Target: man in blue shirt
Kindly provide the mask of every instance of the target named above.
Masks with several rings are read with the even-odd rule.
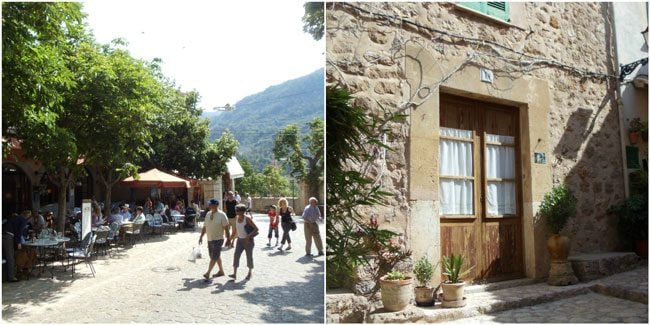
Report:
[[[129,211],[129,204],[125,204],[121,207],[122,209],[121,213],[123,217],[123,221],[131,221],[132,217],[131,213]]]
[[[316,247],[318,251],[318,256],[324,255],[323,249],[323,245],[319,230],[318,222],[322,221],[322,217],[318,205],[318,200],[314,197],[309,198],[309,205],[305,207],[302,217],[304,221],[304,233],[306,241],[306,256],[311,256],[311,250],[312,238],[314,239]]]

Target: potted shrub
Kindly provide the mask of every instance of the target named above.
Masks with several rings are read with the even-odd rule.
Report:
[[[547,246],[551,259],[551,271],[549,276],[548,283],[552,285],[566,285],[578,282],[574,275],[570,264],[567,260],[570,248],[570,242],[568,237],[560,234],[560,232],[564,227],[569,219],[575,215],[576,211],[577,199],[564,183],[559,186],[555,187],[548,193],[546,193],[540,206],[539,214],[546,221],[546,225],[552,234],[547,241]]]
[[[430,282],[437,267],[437,263],[435,266],[431,264],[427,258],[423,255],[416,263],[414,269],[414,274],[416,279],[420,285],[415,288],[415,301],[418,306],[433,306],[435,302],[435,298],[434,293],[435,289],[428,286],[429,282]]]
[[[647,258],[648,242],[648,205],[647,194],[643,195],[635,194],[626,199],[620,204],[611,206],[607,212],[618,216],[617,227],[619,237],[622,241],[625,249],[634,249],[639,257]]]
[[[447,276],[447,281],[442,282],[443,298],[443,306],[448,307],[460,307],[464,306],[464,281],[462,281],[462,277],[466,276],[471,270],[473,266],[461,272],[464,261],[462,255],[455,255],[453,254],[449,257],[447,256],[443,256],[443,275]]]
[[[643,139],[647,141],[647,137],[648,127],[647,122],[640,121],[640,118],[633,118],[630,122],[628,129],[629,135],[629,139],[631,144],[637,144],[639,137],[643,137]]]
[[[393,271],[380,278],[381,295],[381,299],[385,309],[388,311],[399,311],[405,308],[410,303],[411,293],[413,292],[411,288],[412,278],[405,275],[399,271]]]

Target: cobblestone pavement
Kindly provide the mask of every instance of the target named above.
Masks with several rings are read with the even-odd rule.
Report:
[[[261,231],[255,239],[253,278],[249,281],[243,280],[247,272],[245,254],[242,255],[237,282],[221,276],[206,283],[202,277],[208,266],[206,239],[201,248],[205,256],[194,263],[187,260],[192,248],[198,244],[199,232],[184,231],[160,237],[151,237],[143,244],[137,244],[134,248],[121,249],[111,258],[101,256],[93,262],[97,272],[95,279],[83,263],[77,265],[77,271],[73,280],[70,272],[56,271],[54,279],[43,277],[15,283],[2,283],[2,321],[26,323],[100,322],[107,323],[130,322],[164,323],[177,322],[223,323],[298,322],[324,322],[324,257],[305,257],[303,225],[299,222],[297,231],[290,232],[293,242],[292,251],[282,252],[267,246],[268,217],[255,214],[255,221]],[[234,248],[221,253],[226,274],[231,274]],[[325,231],[322,224],[320,229],[324,240]],[[312,247],[312,253],[318,252]]]
[[[448,323],[456,324],[473,323],[648,323],[648,305],[595,293],[588,293],[574,297],[537,305],[494,313],[494,314],[456,320]]]

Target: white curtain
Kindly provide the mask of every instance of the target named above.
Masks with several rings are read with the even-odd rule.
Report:
[[[515,179],[515,148],[511,146],[492,145],[488,143],[486,150],[486,169],[488,178],[498,178]],[[488,213],[497,215],[512,214],[516,214],[516,201],[515,182],[509,181],[502,181],[500,182],[488,182],[487,194],[488,208]],[[503,144],[514,144],[514,137],[488,134],[486,140],[492,142]]]
[[[473,176],[473,164],[472,143],[470,142],[440,139],[440,198],[442,209],[442,214],[447,215],[470,215],[474,214],[473,207],[473,180],[460,180],[444,179],[444,176]],[[459,138],[472,139],[472,131],[447,128],[440,128],[440,135]]]

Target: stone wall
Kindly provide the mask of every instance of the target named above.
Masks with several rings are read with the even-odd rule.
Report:
[[[341,3],[332,3],[327,6],[327,80],[330,85],[339,83],[349,87],[355,98],[355,104],[368,108],[370,113],[381,114],[381,107],[410,114],[411,108],[437,100],[436,93],[456,74],[470,68],[487,67],[495,72],[495,78],[506,81],[499,87],[488,88],[485,92],[498,99],[500,92],[511,91],[517,80],[537,79],[547,82],[550,111],[544,136],[531,140],[531,151],[546,151],[548,167],[541,172],[549,184],[532,189],[532,209],[535,213],[544,192],[549,191],[551,183],[566,182],[579,200],[578,213],[562,231],[572,237],[572,253],[616,250],[618,246],[613,217],[606,215],[607,208],[624,197],[621,148],[614,89],[616,79],[585,73],[580,70],[615,75],[615,65],[612,57],[611,28],[606,17],[610,12],[609,3],[511,3],[512,24],[501,23],[467,11],[452,3],[353,3],[349,6]],[[422,240],[412,238],[419,226],[411,225],[415,204],[409,183],[413,182],[419,171],[413,170],[409,156],[418,154],[409,151],[411,121],[387,125],[391,132],[387,142],[393,150],[387,153],[385,161],[378,161],[371,174],[381,179],[382,188],[394,195],[386,201],[387,206],[368,207],[365,212],[379,216],[380,227],[403,233],[408,244]],[[419,87],[408,82],[406,75],[407,46],[414,47],[432,57],[432,61],[422,63],[442,78],[432,80],[424,73],[422,83],[430,87]],[[521,53],[547,59],[543,64],[517,65],[522,59]],[[535,254],[546,254],[542,240],[535,240]],[[538,93],[533,92],[522,95],[535,103]],[[385,16],[398,16],[418,24],[409,24]],[[471,38],[466,40],[436,32],[431,29]],[[429,210],[438,211],[437,196],[432,207],[427,204]],[[432,189],[437,195],[437,179],[427,180],[435,184]],[[471,39],[494,42],[487,45]],[[530,122],[531,134],[537,126]],[[523,170],[530,177],[531,170]]]

